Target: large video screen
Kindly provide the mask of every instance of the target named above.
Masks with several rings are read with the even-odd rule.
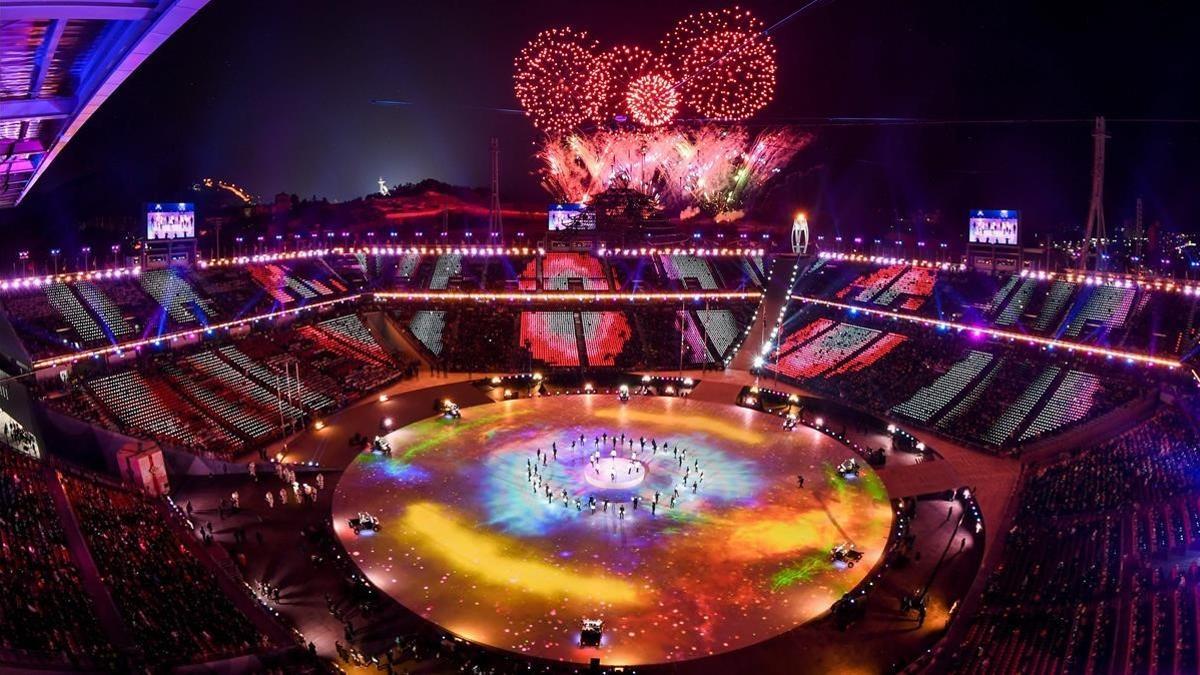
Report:
[[[595,212],[583,205],[574,203],[559,203],[551,205],[548,211],[548,225],[550,231],[573,230],[596,230],[596,219]]]
[[[1017,246],[1019,242],[1019,215],[1017,210],[975,210],[971,212],[969,223],[969,243],[1010,246]]]
[[[190,203],[155,203],[147,205],[147,240],[155,240],[186,239],[195,237],[195,216],[194,205]]]

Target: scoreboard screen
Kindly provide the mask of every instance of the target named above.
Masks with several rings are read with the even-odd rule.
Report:
[[[593,210],[583,205],[575,203],[558,203],[551,205],[548,211],[548,227],[550,231],[575,230],[596,230],[596,216]]]
[[[1019,242],[1019,215],[1017,210],[973,210],[970,215],[969,222],[969,243],[1008,246],[1017,246]]]
[[[194,205],[190,203],[155,203],[147,205],[147,240],[158,240],[189,239],[195,237],[195,212]]]

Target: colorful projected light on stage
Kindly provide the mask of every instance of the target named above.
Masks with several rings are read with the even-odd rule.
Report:
[[[859,477],[843,478],[834,468],[852,453],[829,437],[807,428],[783,432],[778,418],[741,408],[686,399],[635,397],[624,405],[615,396],[597,395],[515,400],[465,410],[461,420],[429,419],[390,434],[393,456],[361,455],[339,481],[334,502],[335,529],[354,560],[373,583],[418,614],[467,639],[534,656],[583,662],[595,656],[608,665],[679,661],[732,650],[781,634],[815,617],[863,579],[882,554],[893,518],[889,501],[878,476],[865,467]],[[859,565],[848,569],[830,562],[830,548],[848,541],[866,555]],[[580,625],[583,618],[604,619],[603,643],[597,648],[580,648]],[[356,536],[345,523],[361,510],[379,517],[383,529],[372,536]]]

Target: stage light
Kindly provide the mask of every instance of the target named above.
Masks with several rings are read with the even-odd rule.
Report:
[[[392,428],[394,422],[391,417],[385,417],[382,422],[383,427],[388,429]]]
[[[326,427],[326,423],[322,420],[317,420],[314,424],[315,429],[319,431]]]
[[[384,393],[383,393],[378,396],[378,401],[382,403],[382,402],[386,402],[390,399],[389,398],[388,394]]]
[[[819,427],[823,427],[825,422],[823,418],[824,417],[816,417],[814,420],[814,426]]]

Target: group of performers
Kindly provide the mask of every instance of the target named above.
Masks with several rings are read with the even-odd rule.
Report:
[[[674,508],[679,500],[681,489],[697,494],[704,478],[704,473],[697,458],[688,463],[688,449],[677,443],[673,447],[665,442],[660,445],[657,439],[627,437],[624,433],[611,435],[606,432],[593,438],[593,450],[588,456],[589,470],[602,478],[602,470],[609,472],[608,479],[619,489],[617,469],[618,448],[627,449],[629,456],[625,469],[629,477],[645,471],[645,464],[639,458],[639,451],[645,458],[648,446],[650,459],[656,458],[661,446],[664,455],[669,448],[677,469],[683,470],[681,481],[666,497],[669,508]],[[526,458],[526,479],[534,495],[542,495],[550,506],[557,499],[561,499],[563,507],[569,509],[573,505],[577,512],[583,513],[585,509],[592,515],[599,511],[607,513],[611,504],[610,499],[599,499],[595,496],[572,498],[567,488],[556,489],[544,474],[549,462],[558,460],[559,449],[555,440],[548,452],[538,447],[532,457]],[[652,499],[636,494],[628,501],[632,511],[646,504],[654,516],[664,495],[661,491],[655,491]],[[582,434],[571,441],[570,452],[577,457],[580,452],[586,452],[586,437]],[[626,515],[626,502],[614,504],[614,512],[622,521]],[[608,450],[610,462],[603,469],[602,450]]]

